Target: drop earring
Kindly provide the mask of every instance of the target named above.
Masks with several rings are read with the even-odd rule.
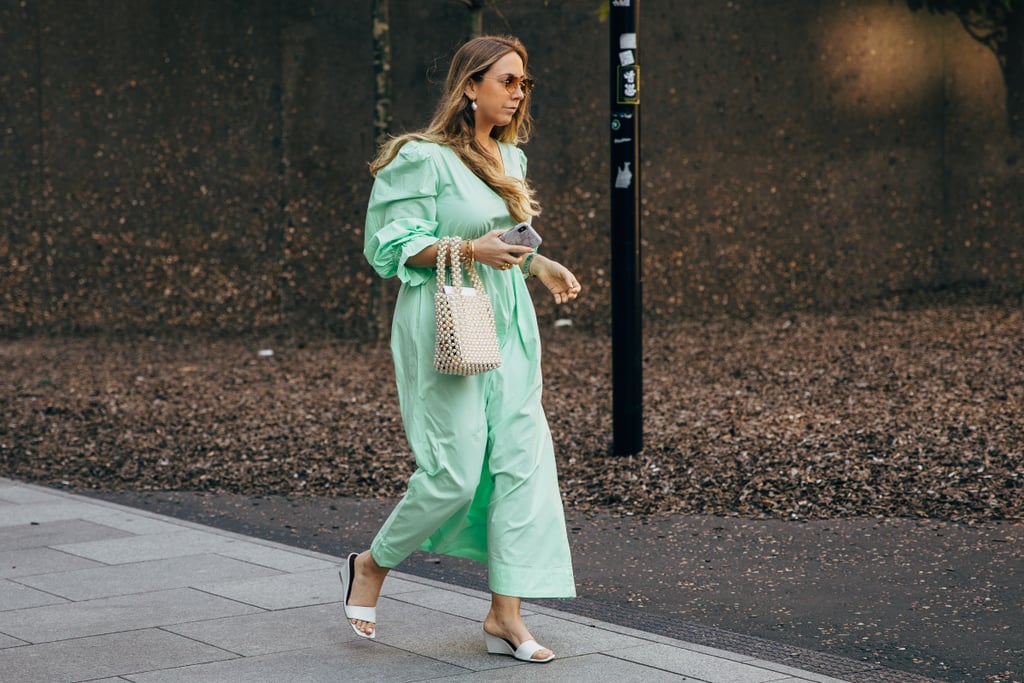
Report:
[[[477,111],[478,107],[477,103],[475,101],[471,101],[470,107],[474,112]]]

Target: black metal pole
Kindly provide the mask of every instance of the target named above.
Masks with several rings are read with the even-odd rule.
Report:
[[[614,452],[618,455],[633,455],[643,448],[642,421],[642,287],[640,225],[640,139],[639,102],[640,72],[638,57],[639,0],[611,0],[609,13],[611,74],[611,245],[613,426]]]

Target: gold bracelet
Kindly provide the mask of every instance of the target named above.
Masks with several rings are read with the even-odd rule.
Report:
[[[466,240],[467,248],[467,255],[466,253],[467,263],[472,264],[475,260],[475,246],[473,240]]]

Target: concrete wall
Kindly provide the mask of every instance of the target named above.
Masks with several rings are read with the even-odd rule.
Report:
[[[350,336],[369,333],[375,279],[361,257],[362,221],[370,181],[364,166],[373,153],[370,0],[171,0],[0,0],[0,329],[9,334],[40,330],[204,328],[227,332],[282,326],[322,328]],[[896,293],[971,285],[1018,294],[1024,289],[1021,145],[1009,139],[1003,115],[1003,88],[996,58],[969,38],[954,19],[914,14],[890,0],[761,2],[643,0],[641,22],[645,304],[652,319],[725,311],[742,314],[845,306]],[[596,0],[522,0],[486,14],[485,31],[517,33],[531,50],[537,132],[525,151],[546,212],[536,221],[550,253],[574,267],[587,288],[586,298],[559,314],[602,327],[608,320],[607,25],[598,21]],[[456,2],[391,0],[396,130],[417,128],[427,121],[451,53],[462,36],[466,12]],[[542,319],[557,313],[537,296]]]

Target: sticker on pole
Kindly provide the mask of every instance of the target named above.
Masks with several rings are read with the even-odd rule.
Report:
[[[630,169],[630,162],[624,162],[623,166],[618,167],[614,185],[615,189],[628,189],[632,184],[633,173]]]
[[[639,65],[635,64],[618,66],[617,87],[617,95],[616,100],[617,104],[629,104],[634,105],[639,104]]]

